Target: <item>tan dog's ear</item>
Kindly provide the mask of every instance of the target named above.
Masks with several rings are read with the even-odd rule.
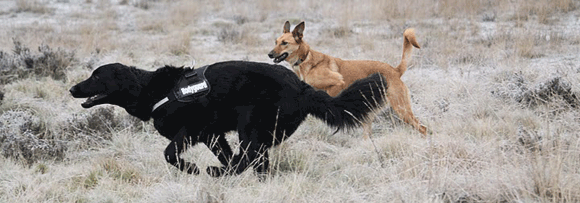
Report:
[[[302,22],[295,27],[292,33],[294,38],[297,42],[301,41],[302,37],[303,37],[304,25],[304,21]]]
[[[290,31],[290,25],[289,21],[286,21],[284,25],[283,32],[284,33],[289,33]]]

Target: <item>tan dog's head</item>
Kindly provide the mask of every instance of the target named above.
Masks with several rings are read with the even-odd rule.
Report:
[[[276,38],[276,44],[273,50],[269,52],[268,56],[273,59],[273,63],[279,63],[284,60],[285,60],[291,64],[295,64],[299,59],[303,59],[302,55],[304,55],[300,49],[303,42],[302,38],[304,29],[304,22],[302,22],[296,26],[292,32],[290,32],[290,24],[287,20],[284,25],[282,37],[281,35],[277,40]]]

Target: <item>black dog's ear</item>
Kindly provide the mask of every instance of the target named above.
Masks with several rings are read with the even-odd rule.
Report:
[[[290,31],[290,25],[289,21],[286,21],[283,28],[283,33],[289,33]]]
[[[292,32],[294,39],[298,42],[302,40],[304,28],[304,21],[300,23],[294,28],[294,30]]]

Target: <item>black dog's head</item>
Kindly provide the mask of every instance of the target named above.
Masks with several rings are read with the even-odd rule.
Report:
[[[89,78],[77,84],[70,89],[72,96],[76,98],[88,98],[85,102],[81,104],[83,108],[88,108],[102,104],[114,104],[126,108],[134,102],[139,95],[141,88],[140,82],[133,70],[136,69],[117,63],[100,66],[100,67],[95,70]]]

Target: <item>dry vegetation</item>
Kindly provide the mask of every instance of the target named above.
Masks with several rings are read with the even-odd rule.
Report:
[[[404,0],[278,1],[256,0],[247,1],[93,0],[18,0],[0,2],[0,151],[0,202],[580,202],[580,196],[580,58],[580,2],[572,0],[497,1],[489,0]],[[362,130],[332,134],[333,130],[314,119],[308,119],[288,141],[272,150],[273,166],[270,174],[263,182],[250,171],[238,176],[212,178],[205,174],[194,176],[183,173],[165,163],[162,153],[168,141],[158,135],[149,122],[138,121],[117,107],[103,106],[87,110],[68,94],[68,88],[87,77],[93,68],[106,63],[119,62],[151,70],[166,64],[199,66],[225,60],[247,60],[271,62],[266,56],[287,19],[294,25],[302,20],[306,21],[305,39],[316,50],[341,58],[379,60],[395,65],[400,61],[403,29],[414,26],[422,49],[414,51],[411,66],[403,78],[412,93],[414,113],[435,133],[425,138],[401,122],[387,109],[374,126],[372,140],[362,140]],[[203,166],[219,163],[204,146],[197,146],[187,152],[187,157]],[[230,142],[235,146],[237,138],[232,133]]]

